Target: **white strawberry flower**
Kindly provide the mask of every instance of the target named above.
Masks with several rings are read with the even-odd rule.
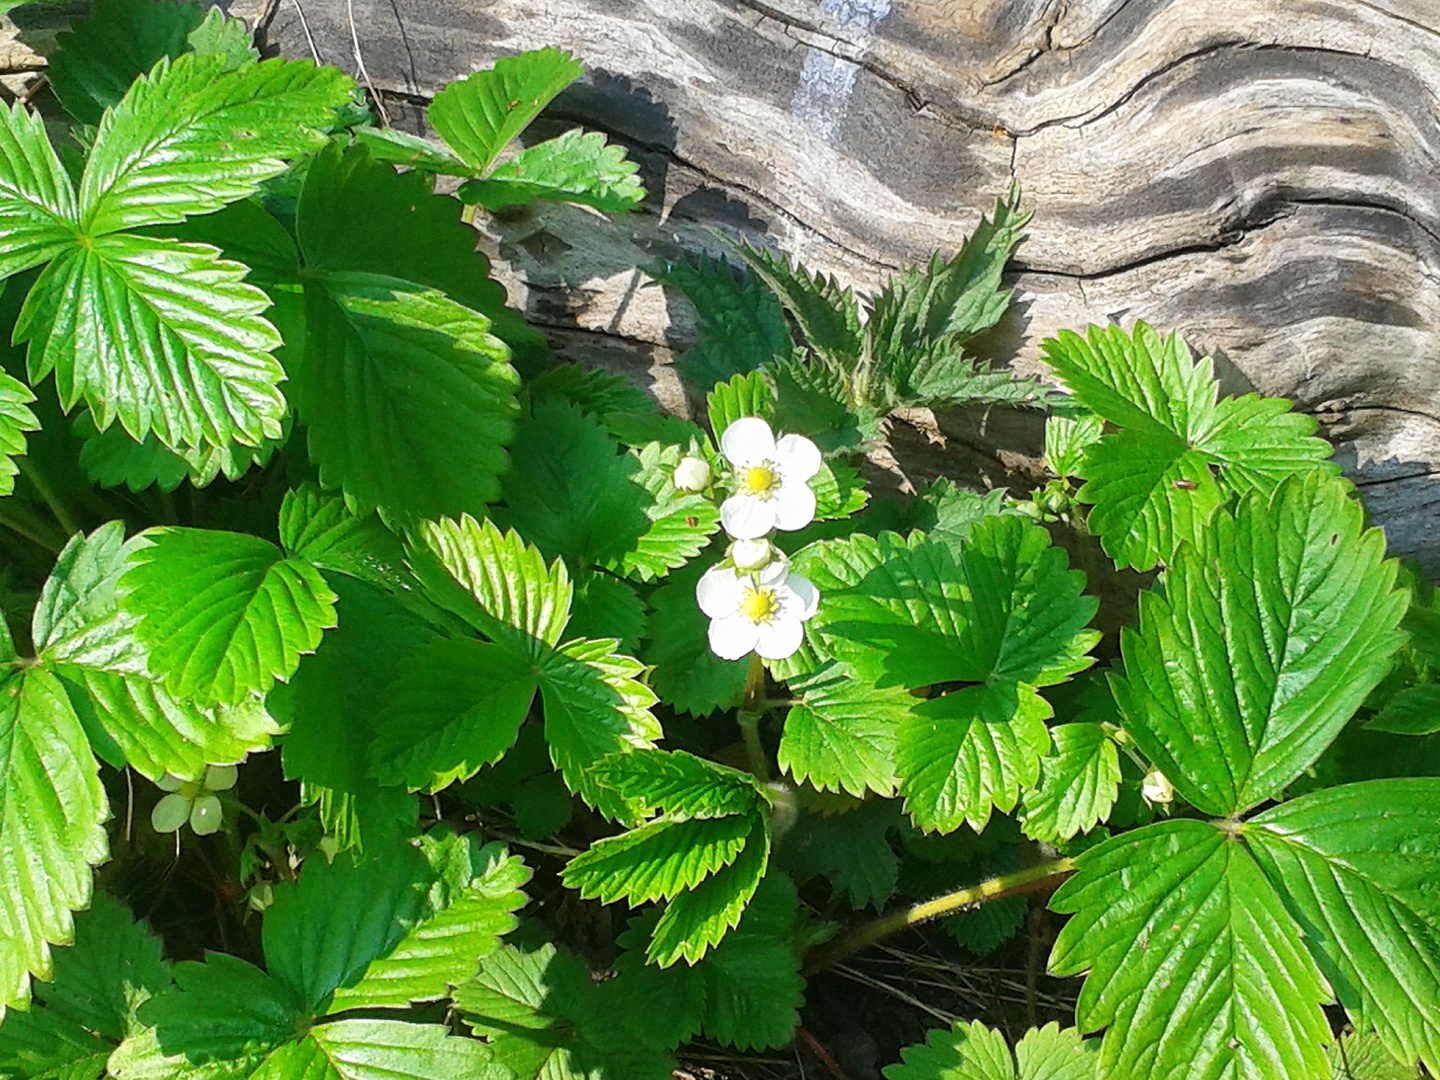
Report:
[[[1142,783],[1142,796],[1149,805],[1168,804],[1174,800],[1175,792],[1172,782],[1159,770],[1152,768],[1145,776]]]
[[[721,505],[721,522],[731,537],[738,540],[759,539],[775,529],[787,531],[802,529],[814,519],[817,498],[807,482],[821,470],[822,456],[815,444],[802,436],[790,434],[775,438],[768,423],[761,418],[747,417],[735,420],[726,427],[721,438],[721,453],[731,467],[735,493]]]
[[[819,600],[819,592],[809,580],[790,571],[785,562],[777,560],[755,573],[738,574],[732,566],[714,566],[699,580],[696,593],[699,607],[711,620],[708,637],[711,650],[722,659],[737,660],[752,652],[767,660],[778,660],[791,656],[803,641],[803,623],[815,614]]]
[[[188,821],[196,835],[207,835],[218,831],[222,823],[222,809],[220,800],[212,793],[232,789],[237,781],[238,771],[234,765],[218,766],[208,766],[202,779],[197,781],[186,781],[169,774],[165,775],[157,784],[167,794],[156,803],[151,815],[152,827],[159,833],[172,833],[177,831]]]

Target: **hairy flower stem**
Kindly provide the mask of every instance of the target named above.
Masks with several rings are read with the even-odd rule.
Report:
[[[768,761],[759,737],[759,723],[765,710],[764,697],[765,668],[760,655],[752,653],[737,719],[745,744],[750,771],[763,782],[770,779]]]
[[[992,878],[975,885],[906,908],[860,926],[813,951],[807,959],[803,973],[808,976],[834,966],[850,956],[877,943],[890,935],[932,919],[956,913],[962,909],[998,899],[1044,890],[1059,883],[1075,869],[1072,859],[1062,858]]]

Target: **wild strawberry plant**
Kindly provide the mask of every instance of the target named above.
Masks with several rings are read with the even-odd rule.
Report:
[[[979,1020],[934,1033],[885,1070],[890,1080],[1393,1076],[1440,1070],[1440,603],[1383,545],[1309,420],[1275,399],[1221,397],[1209,363],[1143,324],[1058,334],[1043,352],[1067,392],[987,366],[979,340],[1008,310],[1001,274],[1027,222],[1011,192],[956,255],[898,275],[868,300],[759,246],[651,268],[698,307],[701,336],[678,364],[706,404],[706,427],[667,415],[622,380],[553,363],[476,253],[475,213],[554,199],[619,213],[644,197],[633,164],[595,132],[511,145],[583,68],[553,49],[505,59],[441,91],[426,113],[438,143],[375,126],[353,83],[334,68],[257,56],[238,22],[170,0],[101,0],[56,43],[46,97],[0,114],[0,304],[11,331],[0,395],[5,693],[0,732],[0,1076],[660,1080],[693,1038],[751,1050],[794,1039],[808,976],[899,929],[939,916],[969,954],[1000,949],[1042,903],[1062,922],[1048,969],[1081,977],[1073,1027],[1036,1026],[1013,1043]],[[959,406],[1046,410],[1047,485],[1025,500],[939,480],[905,497],[869,490],[898,409]],[[1152,573],[1116,648],[1095,629],[1096,589],[1066,554],[1096,540],[1117,569]],[[628,919],[618,933],[583,934],[609,905]]]

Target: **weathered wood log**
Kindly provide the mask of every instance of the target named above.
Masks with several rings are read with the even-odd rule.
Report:
[[[255,19],[268,49],[341,65],[372,88],[394,125],[422,132],[424,103],[445,84],[505,54],[552,44],[573,51],[591,70],[546,113],[549,121],[603,130],[631,147],[652,195],[643,209],[612,223],[571,207],[547,207],[495,224],[490,238],[516,301],[554,334],[560,354],[647,376],[670,408],[687,406],[666,361],[688,336],[694,317],[635,268],[683,249],[721,250],[711,230],[776,243],[811,266],[872,291],[894,267],[955,247],[1014,178],[1036,218],[1016,261],[1020,305],[995,353],[1033,371],[1040,339],[1062,326],[1143,318],[1216,356],[1229,388],[1285,396],[1318,418],[1396,548],[1440,574],[1440,226],[1440,4],[1433,0],[236,0],[231,10]]]

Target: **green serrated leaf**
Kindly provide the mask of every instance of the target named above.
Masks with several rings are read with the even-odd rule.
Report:
[[[702,252],[695,258],[657,265],[649,271],[659,282],[680,290],[696,309],[699,330],[696,343],[675,362],[682,375],[697,388],[705,389],[757,370],[792,351],[793,343],[780,303],[768,286],[745,267],[738,268]]]
[[[1330,997],[1321,973],[1305,948],[1301,931],[1249,851],[1211,823],[1179,819],[1127,832],[1081,854],[1078,873],[1051,898],[1052,909],[1071,914],[1051,953],[1050,970],[1066,976],[1090,969],[1077,1006],[1077,1025],[1086,1031],[1106,1027],[1099,1068],[1105,1078],[1143,1076],[1172,1080],[1228,1075],[1251,1077],[1324,1076],[1328,1070],[1324,1049],[1331,1035],[1320,1005]]]
[[[931,1030],[926,1043],[903,1049],[903,1064],[889,1066],[883,1071],[887,1080],[1094,1080],[1097,1071],[1098,1043],[1094,1040],[1083,1040],[1074,1028],[1061,1029],[1053,1022],[1030,1030],[1015,1048],[1013,1061],[1003,1035],[978,1021],[956,1022],[950,1030]]]
[[[281,745],[286,778],[301,781],[305,802],[319,802],[322,822],[341,848],[372,852],[390,839],[411,833],[416,819],[416,799],[400,787],[382,787],[367,771],[368,734],[384,702],[384,691],[397,676],[400,659],[439,638],[439,632],[393,597],[360,582],[337,575],[330,581],[337,595],[338,627],[325,634],[315,654],[305,657],[289,683],[275,686],[266,702],[289,729]]]
[[[955,486],[949,479],[941,478],[925,486],[910,507],[909,524],[925,532],[930,539],[942,542],[958,552],[974,526],[986,518],[1005,513],[1005,489],[995,489],[984,495]]]
[[[485,765],[497,762],[512,745],[538,686],[530,658],[499,645],[462,638],[440,641],[416,651],[400,662],[396,681],[384,692],[386,705],[374,721],[375,736],[369,747],[370,770],[384,784],[402,784],[412,791],[439,791],[456,780],[467,779]]]
[[[635,452],[641,470],[630,479],[648,494],[650,504],[643,509],[649,525],[625,552],[612,560],[611,569],[644,582],[652,581],[683,565],[705,548],[720,525],[719,511],[714,500],[703,495],[679,491],[673,483],[675,468],[687,454],[687,448],[678,445],[664,446],[655,441]]]
[[[363,502],[426,517],[478,512],[501,492],[498,477],[510,464],[504,446],[514,432],[516,374],[508,362],[508,349],[490,333],[490,321],[432,289],[376,274],[323,272],[312,278],[306,289],[307,352],[295,384],[300,416],[309,426],[309,449],[327,486],[343,486],[348,496]],[[463,430],[467,437],[456,441],[448,433]]]
[[[836,895],[843,894],[853,910],[859,911],[870,905],[878,909],[895,893],[898,880],[899,861],[889,839],[890,832],[900,827],[903,820],[894,803],[870,799],[853,809],[827,816],[822,814],[801,814],[796,824],[782,837],[775,856],[800,884],[818,875],[827,877]]]
[[[1067,382],[1079,403],[1122,429],[1086,449],[1078,473],[1086,482],[1078,497],[1095,505],[1088,523],[1117,564],[1143,570],[1170,559],[1181,540],[1193,539],[1228,490],[1241,494],[1254,488],[1266,493],[1290,475],[1316,469],[1337,474],[1328,444],[1314,436],[1316,421],[1290,412],[1288,402],[1249,395],[1217,402],[1218,389],[1208,357],[1195,364],[1178,334],[1162,341],[1148,325],[1138,322],[1132,335],[1116,327],[1091,327],[1086,338],[1065,330],[1041,346],[1046,359]]]
[[[1076,475],[1080,468],[1085,451],[1099,441],[1103,434],[1105,421],[1102,417],[1091,414],[1071,417],[1056,414],[1046,418],[1045,430],[1045,451],[1044,456],[1047,467],[1057,476],[1063,478]]]
[[[307,484],[286,493],[279,516],[279,540],[289,555],[306,560],[316,567],[345,574],[381,588],[400,590],[410,587],[411,579],[406,570],[403,542],[373,513],[358,513],[348,506],[340,494],[322,492],[316,484]]]
[[[166,528],[143,533],[149,543],[132,554],[130,568],[119,583],[122,610],[137,620],[134,635],[149,648],[149,672],[165,679],[166,689],[175,696],[193,698],[202,708],[213,704],[236,705],[255,693],[264,693],[294,673],[302,653],[315,651],[324,629],[335,625],[334,594],[311,564],[287,557],[268,541],[242,534],[192,529]]]
[[[917,702],[904,688],[893,687],[882,689],[858,677],[847,664],[828,664],[813,675],[790,682],[790,690],[798,700],[787,715],[778,751],[778,764],[798,781],[807,781],[821,790],[844,791],[861,798],[868,790],[887,798],[895,793],[896,779],[893,765],[898,729]]]
[[[371,961],[357,984],[339,987],[328,1011],[332,1014],[355,1008],[403,1008],[417,1002],[440,999],[475,974],[478,963],[500,946],[500,938],[519,924],[514,914],[528,900],[521,890],[532,874],[518,857],[509,856],[501,844],[480,845],[476,838],[452,836],[426,842],[425,852],[433,870],[441,873],[427,895],[426,914],[391,951]]]
[[[799,324],[808,344],[821,354],[839,361],[848,368],[859,358],[864,347],[859,307],[850,288],[841,288],[837,280],[818,273],[812,274],[783,254],[741,243],[737,250],[755,272],[770,288]]]
[[[253,193],[263,181],[284,171],[288,160],[319,146],[339,107],[349,99],[354,83],[338,69],[302,61],[268,60],[233,69],[226,54],[189,54],[161,60],[126,92],[125,97],[103,116],[79,186],[79,225],[92,238],[126,229],[182,220],[185,216],[208,213]]]
[[[540,685],[545,712],[544,729],[552,760],[572,792],[611,818],[629,818],[629,809],[613,792],[600,786],[587,768],[609,753],[652,749],[663,729],[650,710],[658,698],[637,678],[644,670],[642,663],[615,652],[615,641],[577,639],[558,648],[544,661]]]
[[[1420,1071],[1415,1066],[1402,1064],[1393,1058],[1376,1034],[1366,1032],[1353,1032],[1342,1035],[1330,1046],[1328,1055],[1331,1063],[1333,1080],[1421,1080]]]
[[[648,812],[658,810],[677,820],[714,818],[734,814],[749,814],[761,806],[760,787],[750,774],[681,751],[667,752],[643,750],[624,754],[611,755],[597,762],[590,771],[596,782],[615,791],[627,800],[633,800]]]
[[[34,394],[22,383],[7,374],[0,373],[0,496],[10,495],[14,489],[14,478],[20,469],[14,459],[26,453],[27,444],[24,432],[40,430],[40,422],[27,405],[36,399]]]
[[[0,924],[10,928],[0,939],[0,1007],[26,1004],[32,975],[49,979],[52,969],[51,945],[67,944],[74,938],[71,912],[90,903],[93,866],[107,858],[108,850],[103,824],[110,812],[84,732],[58,680],[50,672],[37,668],[10,674],[0,685],[0,847]]]
[[[1055,747],[1041,760],[1039,782],[1024,793],[1023,829],[1033,839],[1053,843],[1087,832],[1108,815],[1118,795],[1121,773],[1118,748],[1099,723],[1060,724],[1049,730]]]
[[[731,422],[742,417],[758,417],[768,421],[774,417],[774,392],[767,378],[760,371],[734,375],[726,382],[719,382],[709,394],[707,400],[707,413],[712,432],[717,442]]]
[[[607,143],[604,135],[573,129],[552,140],[530,146],[511,159],[497,166],[488,176],[465,183],[457,193],[461,201],[493,210],[540,201],[568,202],[588,206],[606,213],[620,213],[633,208],[644,199],[645,190],[635,175],[639,167],[627,159],[625,148]]]
[[[807,436],[827,452],[857,448],[879,434],[879,421],[884,408],[874,408],[860,397],[850,375],[837,360],[798,353],[779,359],[770,368],[776,395],[774,423],[777,429]]]
[[[769,860],[771,840],[768,823],[763,817],[754,820],[747,841],[732,863],[704,880],[696,887],[678,895],[669,903],[656,924],[646,955],[649,962],[668,967],[683,957],[691,965],[699,961],[736,926],[764,876]]]
[[[543,334],[525,324],[519,312],[506,306],[506,290],[492,278],[490,261],[476,246],[475,229],[463,219],[463,206],[450,196],[434,194],[432,177],[418,171],[400,173],[357,146],[345,150],[332,141],[310,162],[296,211],[296,229],[307,267],[338,273],[363,273],[395,278],[444,293],[447,298],[489,318],[491,332],[511,347],[515,362],[536,368],[549,358]],[[366,229],[354,228],[356,221],[366,221]]]
[[[446,519],[422,524],[419,534],[432,561],[417,558],[412,550],[412,563],[433,600],[464,618],[494,640],[507,644],[512,650],[538,660],[549,655],[551,647],[559,644],[569,622],[573,591],[564,562],[557,558],[547,567],[538,549],[525,543],[513,530],[503,533],[489,520],[478,522],[467,515],[457,520]]]
[[[617,836],[603,838],[566,864],[563,880],[567,887],[579,890],[582,899],[598,899],[606,905],[624,899],[633,907],[656,900],[672,900],[682,892],[694,889],[706,879],[733,862],[745,846],[753,819],[742,815],[717,816],[684,820],[666,815]]]
[[[387,1020],[341,1020],[316,1027],[300,1040],[276,1051],[254,1075],[256,1080],[508,1080],[512,1073],[494,1062],[488,1047],[474,1040],[452,1036],[444,1026]]]
[[[585,68],[567,53],[556,49],[544,49],[498,59],[492,68],[482,70],[461,81],[451,83],[434,98],[426,113],[430,124],[451,149],[478,173],[483,173],[510,141],[517,137],[558,93],[582,74]]]
[[[242,19],[227,17],[217,6],[206,10],[203,21],[187,34],[186,42],[191,51],[205,55],[213,54],[225,56],[231,69],[238,68],[244,63],[261,59],[259,52],[254,46],[251,33]]]
[[[1390,657],[1404,642],[1398,627],[1406,606],[1405,594],[1393,591],[1395,566],[1383,562],[1384,538],[1377,530],[1365,530],[1363,509],[1348,497],[1346,485],[1317,471],[1285,482],[1269,497],[1257,490],[1242,500],[1234,518],[1220,514],[1195,549],[1183,546],[1167,573],[1165,591],[1141,594],[1140,626],[1121,635],[1126,677],[1111,680],[1116,700],[1139,749],[1174,783],[1181,797],[1207,814],[1239,813],[1277,795],[1322,753],[1388,669]]]
[[[912,268],[892,277],[875,301],[865,332],[869,350],[877,360],[877,372],[883,379],[901,354],[949,340],[957,346],[997,323],[1009,305],[1011,292],[1000,289],[1001,275],[1013,251],[1020,242],[1031,215],[1019,213],[1018,189],[1012,189],[1007,198],[997,199],[993,220],[984,216],[975,231],[948,263],[937,252],[926,269]]]
[[[576,586],[571,617],[567,629],[572,636],[594,638],[612,635],[619,640],[621,649],[628,654],[638,654],[647,621],[646,606],[633,585],[602,571],[590,571],[581,578]]]
[[[244,282],[245,266],[221,259],[215,248],[123,234],[97,237],[58,253],[31,288],[15,328],[15,341],[28,343],[29,380],[36,384],[53,370],[62,405],[69,410],[83,397],[101,431],[116,420],[139,442],[152,432],[170,448],[228,445],[233,440],[257,446],[263,438],[280,438],[287,405],[277,386],[285,374],[270,352],[282,343],[277,332],[259,315],[270,303],[262,291]]]
[[[18,103],[0,109],[0,158],[5,164],[0,180],[0,276],[7,277],[42,264],[69,247],[74,241],[74,222],[78,212],[73,184],[48,140],[41,117]]]
[[[445,147],[425,139],[391,128],[359,127],[353,133],[356,143],[364,147],[373,160],[426,172],[465,177],[471,175],[471,169]]]
[[[745,1050],[787,1046],[799,1021],[805,983],[799,972],[799,959],[791,943],[798,910],[797,891],[787,875],[771,873],[759,887],[739,923],[704,960],[706,995],[704,1033],[718,1042]]]
[[[1360,1031],[1374,1028],[1389,1053],[1405,1063],[1423,1062],[1432,1073],[1440,1069],[1440,897],[1434,884],[1440,880],[1440,778],[1364,782],[1318,791],[1270,809],[1240,826],[1247,846],[1297,922],[1306,929],[1304,939],[1331,988]]]
[[[1425,736],[1440,732],[1440,687],[1432,683],[1404,688],[1389,700],[1376,716],[1365,725],[1368,730],[1402,735]]]

